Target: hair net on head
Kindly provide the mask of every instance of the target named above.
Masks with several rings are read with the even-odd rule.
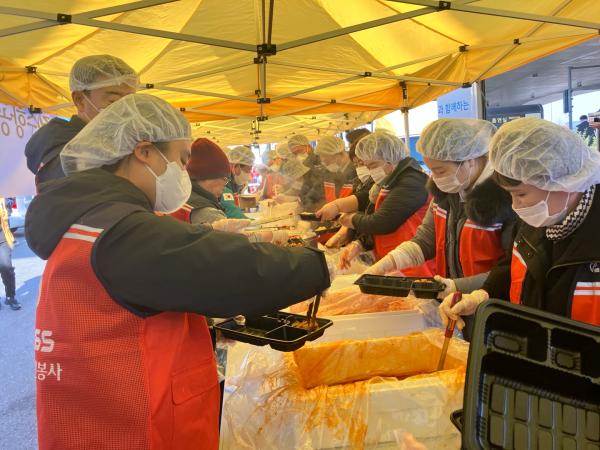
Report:
[[[345,148],[343,140],[338,137],[334,136],[325,136],[319,140],[317,145],[315,151],[317,155],[335,155],[344,152]]]
[[[522,118],[504,124],[495,135],[490,145],[490,158],[493,168],[500,174],[547,191],[583,192],[592,185],[600,183],[600,153],[589,148],[580,137],[568,129],[545,120],[534,118]]]
[[[289,179],[294,180],[298,179],[304,175],[310,170],[307,166],[300,162],[294,159],[287,161],[282,165],[280,172],[283,176]]]
[[[474,159],[487,154],[489,143],[497,128],[489,122],[477,119],[440,119],[427,124],[416,145],[418,152],[425,157],[441,161],[448,161],[457,162]]]
[[[261,158],[262,164],[266,166],[272,160],[277,157],[276,152],[275,150],[266,150],[266,151],[262,153]]]
[[[233,148],[226,151],[228,159],[231,164],[238,164],[248,166],[253,166],[254,164],[255,157],[252,151],[249,147],[243,146],[237,146]]]
[[[285,143],[278,144],[275,151],[276,152],[276,156],[282,159],[286,160],[291,159],[295,156],[293,154],[289,149],[288,144],[284,142]]]
[[[395,164],[409,156],[409,150],[401,139],[389,131],[385,130],[376,130],[376,131],[360,139],[356,145],[355,149],[356,155],[362,160],[370,161],[371,160],[382,160],[388,163]]]
[[[126,84],[137,90],[139,81],[136,71],[119,58],[109,55],[92,55],[80,59],[75,63],[71,70],[69,80],[71,92],[89,90],[110,86],[116,86],[122,84]]]
[[[189,123],[182,113],[160,98],[145,94],[131,94],[118,100],[103,110],[76,135],[64,148],[61,153],[62,167],[66,174],[85,170],[115,163],[132,153],[135,146],[141,141],[156,142],[168,142],[178,140],[191,140],[191,128]]]
[[[287,144],[290,149],[294,148],[296,146],[307,146],[311,145],[307,137],[303,135],[294,135],[288,139]]]

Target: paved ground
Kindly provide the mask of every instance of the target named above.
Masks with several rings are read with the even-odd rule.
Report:
[[[45,262],[36,257],[27,246],[23,234],[17,233],[17,244],[13,252],[13,263],[16,269],[17,287],[17,298],[24,307],[19,311],[11,311],[4,303],[4,290],[0,281],[0,296],[2,300],[2,308],[0,312],[0,450],[33,450],[37,448],[37,442],[35,412],[35,388],[33,342],[34,334],[35,308],[41,276]]]

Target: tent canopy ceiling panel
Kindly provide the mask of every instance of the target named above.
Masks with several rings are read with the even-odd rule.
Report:
[[[330,132],[370,120],[386,111],[415,107],[459,87],[509,71],[532,61],[597,37],[600,29],[600,0],[449,0],[149,0],[128,1],[106,0],[27,0],[0,0],[0,100],[24,107],[33,106],[55,114],[68,115],[73,113],[68,85],[68,73],[75,60],[87,55],[109,53],[124,59],[140,73],[141,88],[166,99],[187,113],[198,135],[209,131],[223,143],[271,142],[285,136],[297,123]],[[262,128],[256,133],[257,122]]]

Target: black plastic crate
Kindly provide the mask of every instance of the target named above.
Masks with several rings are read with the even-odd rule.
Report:
[[[412,291],[416,297],[427,299],[435,299],[445,288],[443,284],[436,281],[432,278],[420,277],[398,277],[373,275],[365,274],[356,280],[354,284],[358,285],[363,293],[378,295],[405,297]]]
[[[504,301],[492,300],[478,307],[470,348],[466,380],[463,415],[455,411],[451,419],[462,432],[463,449],[494,449],[585,450],[600,449],[600,328],[585,324],[530,308],[514,305]]]
[[[244,324],[238,324],[234,319],[230,319],[214,326],[227,338],[238,341],[258,346],[270,345],[273,349],[285,352],[293,351],[299,349],[308,341],[314,340],[322,336],[325,330],[333,324],[331,320],[320,318],[316,318],[317,328],[313,330],[309,330],[303,327],[307,320],[306,316],[288,313],[278,312],[273,314],[252,318],[247,318]]]

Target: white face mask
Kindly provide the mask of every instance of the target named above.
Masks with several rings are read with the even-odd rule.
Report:
[[[369,169],[369,172],[371,177],[377,185],[381,185],[384,180],[387,176],[387,175],[382,165],[373,169]]]
[[[359,179],[363,183],[367,181],[370,177],[371,176],[369,170],[366,166],[360,166],[356,168],[356,172]]]
[[[156,196],[154,210],[158,212],[171,213],[181,208],[190,197],[192,186],[188,173],[175,162],[170,161],[157,149],[158,152],[167,164],[165,172],[159,176],[147,165],[145,166],[155,178],[156,186]]]
[[[237,176],[234,172],[234,180],[237,185],[243,187],[248,185],[251,180],[251,174],[244,171],[240,169],[240,174],[238,175]]]
[[[339,164],[335,163],[330,163],[332,164],[324,165],[327,170],[332,173],[336,173],[339,172],[340,168]]]
[[[571,194],[569,193],[566,200],[564,208],[557,213],[552,215],[549,212],[548,200],[550,193],[549,191],[546,199],[539,202],[531,206],[522,208],[513,208],[514,210],[524,222],[536,228],[546,227],[558,224],[564,220],[568,213],[568,204]]]
[[[303,162],[307,159],[309,155],[306,153],[303,153],[296,155],[296,158],[299,162]]]
[[[470,181],[471,172],[472,168],[469,168],[469,174],[466,181],[461,183],[457,176],[459,170],[464,161],[459,164],[459,165],[456,171],[453,175],[442,177],[438,177],[432,176],[433,180],[438,188],[442,191],[446,193],[457,193],[463,191],[467,188]]]
[[[82,93],[82,94],[87,101],[90,105],[96,112],[98,114],[100,114],[101,111],[105,109],[106,108],[98,108],[86,94]],[[84,118],[87,119],[88,122],[92,120],[87,115],[87,113]]]

